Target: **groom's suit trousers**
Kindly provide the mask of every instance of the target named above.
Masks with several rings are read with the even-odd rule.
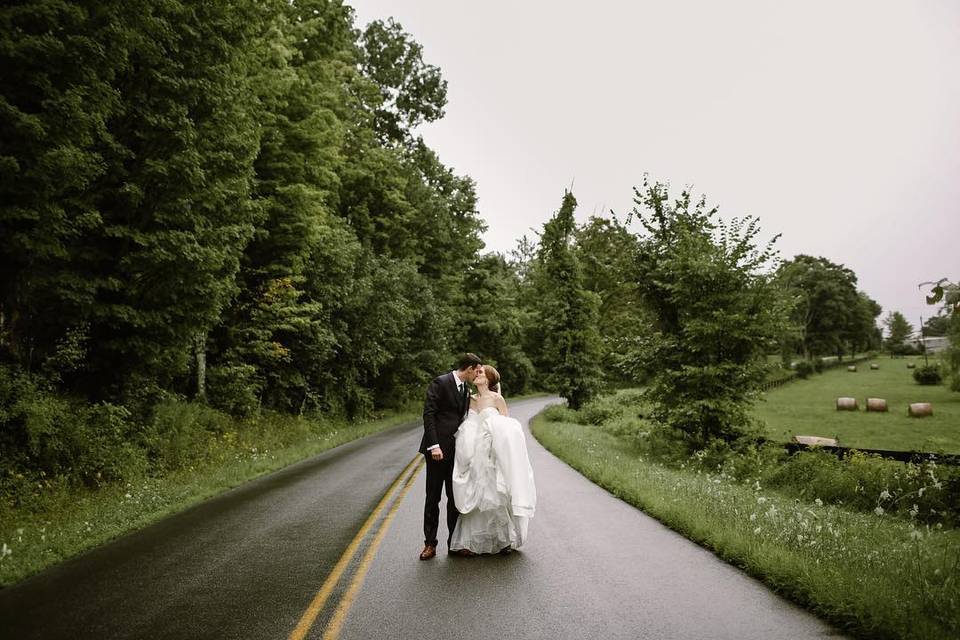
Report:
[[[447,540],[448,548],[459,515],[453,495],[452,484],[454,461],[453,455],[438,462],[433,460],[430,455],[426,453],[426,493],[424,517],[424,541],[426,545],[437,546],[438,542],[437,537],[439,525],[441,491],[445,491],[447,499],[446,505],[447,515]]]

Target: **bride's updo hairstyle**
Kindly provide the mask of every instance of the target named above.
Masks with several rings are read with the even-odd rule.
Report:
[[[499,393],[499,389],[500,375],[494,367],[490,365],[483,365],[484,372],[488,382],[488,386],[490,390]]]

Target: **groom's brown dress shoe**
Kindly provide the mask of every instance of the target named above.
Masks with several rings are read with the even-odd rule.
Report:
[[[428,560],[434,558],[436,555],[436,546],[430,545],[425,545],[419,556],[419,560]]]
[[[476,555],[476,554],[468,549],[463,548],[449,552],[451,556],[452,555],[463,557],[472,557]]]

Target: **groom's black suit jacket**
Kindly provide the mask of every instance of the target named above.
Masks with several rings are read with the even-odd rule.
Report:
[[[453,460],[455,448],[455,433],[458,429],[467,408],[463,396],[458,393],[457,383],[451,371],[434,379],[427,388],[423,412],[424,435],[420,447],[420,452],[426,454],[427,448],[435,444],[439,444],[445,458]]]

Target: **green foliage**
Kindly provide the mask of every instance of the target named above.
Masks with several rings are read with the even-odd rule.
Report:
[[[951,313],[949,326],[947,335],[949,340],[950,345],[944,355],[944,362],[950,373],[950,389],[956,392],[960,392],[960,313],[956,311]]]
[[[478,353],[484,361],[495,365],[501,376],[501,391],[510,394],[519,394],[524,392],[533,384],[534,366],[523,347],[524,328],[529,321],[530,312],[519,305],[521,284],[517,274],[504,257],[494,254],[487,254],[469,265],[465,279],[465,307],[469,309],[455,337],[456,351],[472,351]]]
[[[884,320],[884,324],[888,332],[885,342],[885,347],[890,353],[898,355],[903,354],[906,350],[906,341],[913,332],[913,327],[899,311],[895,311],[888,314]]]
[[[51,393],[35,380],[6,366],[0,366],[0,459],[0,476],[65,477],[70,481],[92,486],[129,477],[141,471],[146,463],[143,451],[134,444],[135,425],[128,409],[111,403],[90,404]]]
[[[942,384],[943,378],[938,365],[922,365],[915,368],[913,372],[913,378],[918,384],[930,386]]]
[[[795,453],[779,464],[765,468],[760,474],[756,474],[762,485],[776,488],[809,501],[818,498],[827,503],[843,504],[845,508],[870,513],[880,507],[883,513],[895,514],[931,524],[941,523],[952,526],[960,525],[960,512],[956,509],[960,502],[960,470],[939,465],[932,459],[917,464],[893,461],[855,451],[841,460],[831,453],[812,451]]]
[[[422,58],[422,47],[411,38],[394,19],[390,17],[387,21],[377,20],[370,23],[363,32],[360,42],[361,53],[360,62],[364,75],[374,81],[378,88],[378,101],[374,107],[377,131],[385,141],[403,141],[411,130],[423,122],[431,122],[442,117],[446,99],[446,81],[442,79],[439,69],[424,62]]]
[[[650,311],[642,304],[637,288],[637,269],[640,240],[628,227],[629,220],[622,221],[612,214],[610,218],[591,217],[585,224],[576,229],[575,250],[584,275],[584,287],[598,295],[599,301],[597,326],[600,340],[602,374],[608,384],[617,386],[634,385],[642,381],[645,372],[624,367],[624,356],[630,352],[632,344],[652,323]]]
[[[630,367],[653,371],[648,393],[656,419],[683,432],[692,448],[702,448],[715,438],[732,441],[752,431],[748,410],[753,394],[766,374],[765,354],[783,329],[775,284],[762,271],[773,258],[772,241],[760,250],[754,242],[760,230],[755,219],[748,218],[725,224],[716,220],[716,209],[708,210],[704,199],[693,205],[688,191],[670,205],[667,186],[644,181],[643,190],[636,190],[636,214],[648,234],[643,241],[638,272],[638,287],[643,300],[655,313],[655,335],[639,343]]]
[[[573,195],[567,192],[558,211],[544,226],[530,276],[530,291],[533,315],[528,336],[528,344],[538,345],[535,362],[546,387],[559,391],[573,409],[578,409],[594,395],[601,383],[599,337],[597,328],[598,310],[598,295],[585,288],[582,268],[573,247],[575,226],[574,219],[576,201]]]
[[[928,305],[943,304],[942,314],[928,320],[927,326],[941,329],[942,333],[930,333],[925,327],[925,335],[946,335],[949,340],[949,346],[943,356],[945,366],[949,372],[950,380],[950,390],[960,393],[960,285],[949,281],[945,278],[941,278],[938,282],[931,282],[923,283],[919,286],[931,286],[931,293],[926,297]]]
[[[795,370],[797,375],[801,378],[808,378],[815,370],[814,366],[811,362],[806,360],[802,360],[796,364]]]
[[[856,290],[857,278],[852,270],[821,257],[798,255],[791,260],[784,261],[777,270],[777,279],[790,304],[790,327],[782,339],[788,349],[800,351],[806,360],[815,355],[838,355],[878,348],[878,333],[875,322],[881,311],[881,307],[864,293]]]
[[[941,337],[946,336],[949,330],[950,322],[950,316],[944,315],[937,315],[929,318],[925,321],[922,328],[922,332],[925,337]]]
[[[203,404],[177,401],[168,401],[155,406],[153,415],[144,432],[143,437],[145,448],[155,468],[160,471],[185,468],[192,464],[198,464],[206,459],[215,447],[215,438],[229,431],[233,423],[227,416]]]

